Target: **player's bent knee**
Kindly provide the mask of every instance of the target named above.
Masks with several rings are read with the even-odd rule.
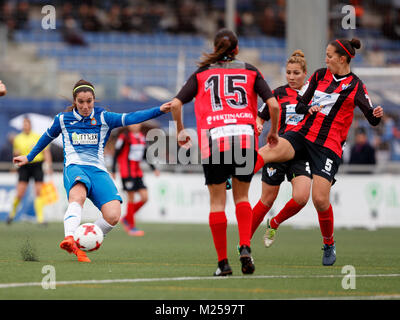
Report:
[[[317,195],[313,195],[313,203],[317,211],[324,211],[328,209],[330,204],[329,198],[323,195],[321,196]]]
[[[277,195],[271,194],[262,194],[262,195],[260,199],[261,201],[265,206],[272,207],[273,203],[275,202],[276,196]]]
[[[293,200],[300,206],[305,206],[307,203],[309,198],[309,194],[305,194],[303,195],[297,195],[293,197]]]
[[[109,213],[106,215],[104,215],[104,219],[111,225],[114,226],[119,222],[121,215],[119,212],[112,212],[114,213]]]

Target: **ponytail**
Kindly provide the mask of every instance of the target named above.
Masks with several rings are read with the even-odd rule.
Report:
[[[204,53],[202,58],[198,65],[199,67],[203,67],[207,65],[213,64],[220,61],[230,61],[234,59],[236,54],[235,50],[238,44],[238,39],[235,33],[228,29],[222,29],[218,31],[214,39],[214,52],[210,53]]]
[[[336,50],[336,54],[337,53],[341,56],[346,56],[347,60],[347,63],[350,63],[352,58],[354,58],[354,57],[356,53],[356,49],[360,49],[361,47],[361,41],[356,38],[351,39],[353,40],[341,39],[337,39],[331,42],[330,45],[334,46]]]

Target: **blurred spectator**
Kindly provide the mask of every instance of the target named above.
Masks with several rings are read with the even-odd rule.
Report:
[[[364,128],[357,128],[355,135],[355,143],[351,149],[350,159],[349,164],[376,164],[375,152],[375,148],[369,143],[366,132]]]
[[[26,1],[22,1],[17,4],[17,6],[15,12],[16,29],[26,29],[28,28],[29,16],[30,4]]]
[[[383,130],[382,138],[382,142],[386,143],[389,145],[390,153],[390,158],[388,158],[392,161],[400,161],[400,130],[396,124],[395,120],[391,117],[389,116],[385,116],[383,120],[384,127]]]
[[[122,8],[121,15],[121,31],[125,32],[129,32],[133,30],[133,25],[132,21],[133,19],[133,8],[129,6],[126,6]]]
[[[188,33],[195,33],[197,32],[196,28],[194,24],[194,19],[197,14],[196,10],[196,6],[194,2],[185,0],[177,9],[177,32]]]
[[[62,28],[62,35],[65,42],[71,45],[75,45],[86,46],[87,44],[82,35],[82,33],[75,19],[71,16],[69,16],[64,20]]]
[[[255,22],[255,18],[253,13],[249,11],[247,11],[242,14],[242,20],[241,18],[242,23],[241,27],[240,34],[244,36],[255,36],[260,34],[259,30],[256,25]]]
[[[107,25],[109,29],[114,31],[119,30],[120,30],[122,25],[120,17],[121,13],[121,7],[119,4],[115,3],[113,3],[108,13],[107,18]]]
[[[102,24],[100,21],[98,14],[98,9],[97,7],[93,5],[89,6],[85,4],[81,4],[79,12],[80,12],[80,20],[82,29],[85,31],[97,32],[102,30]]]
[[[286,4],[285,0],[280,0],[269,4],[264,9],[262,17],[261,15],[260,25],[261,31],[265,34],[269,36],[278,37],[285,37],[286,29]]]
[[[4,24],[7,27],[8,33],[7,35],[10,40],[12,40],[14,35],[14,32],[17,27],[16,21],[14,15],[13,6],[11,2],[7,1],[2,4],[0,12],[0,24]]]
[[[386,13],[384,17],[384,21],[382,27],[382,31],[385,36],[390,39],[395,40],[400,40],[400,8],[396,8],[396,10],[390,10]]]

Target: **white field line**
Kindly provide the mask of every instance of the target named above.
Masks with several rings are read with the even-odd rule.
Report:
[[[251,280],[254,279],[305,279],[328,278],[342,278],[346,275],[313,275],[309,276],[303,275],[267,275],[245,276],[213,277],[215,276],[195,277],[182,277],[160,278],[147,278],[125,279],[116,279],[94,280],[84,280],[62,281],[56,281],[55,284],[58,285],[101,284],[120,283],[129,283],[152,282],[179,281],[187,281],[210,280],[218,280],[241,279]],[[23,287],[42,286],[42,282],[26,282],[24,283],[4,283],[0,284],[0,289]],[[400,277],[400,274],[365,274],[363,275],[356,275],[356,278],[366,278],[371,277],[375,278],[384,277]]]

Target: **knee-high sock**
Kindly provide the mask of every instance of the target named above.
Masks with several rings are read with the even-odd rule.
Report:
[[[270,207],[263,204],[260,200],[255,206],[252,211],[252,223],[251,232],[251,236],[252,238],[254,234],[258,227],[259,226],[270,209]]]
[[[245,245],[250,246],[251,233],[252,223],[252,210],[249,202],[245,201],[247,202],[241,202],[236,204],[236,216],[238,225],[239,237],[239,244],[240,246]]]
[[[128,202],[127,205],[126,209],[126,213],[124,217],[125,221],[129,224],[130,227],[134,227],[134,221],[133,214],[134,216],[135,207],[133,202]]]
[[[318,218],[320,226],[321,233],[323,238],[323,243],[329,245],[334,243],[334,236],[333,238],[334,230],[334,219],[333,212],[331,204],[328,209],[326,211],[318,212]]]
[[[143,206],[145,202],[141,201],[137,201],[139,202],[128,202],[127,207],[127,212],[124,218],[127,221],[131,228],[134,228],[136,224],[135,222],[135,218],[134,216],[139,209]]]
[[[17,197],[15,197],[12,205],[12,209],[10,213],[9,214],[9,218],[12,219],[15,217],[18,206],[20,202],[20,199]]]
[[[75,202],[71,202],[68,206],[67,210],[64,216],[64,229],[65,237],[74,235],[75,231],[79,226],[81,221],[81,218],[82,208],[79,203]]]
[[[35,198],[34,203],[34,207],[36,215],[37,222],[39,223],[43,223],[44,221],[44,215],[43,210],[44,206],[44,202],[42,198],[42,197],[39,196]]]
[[[214,244],[218,257],[218,261],[222,260],[227,259],[227,233],[226,235],[227,227],[227,221],[226,216],[224,211],[219,212],[210,212],[209,217],[209,224],[213,238]]]
[[[265,164],[263,157],[259,154],[257,152],[257,158],[256,163],[254,169],[254,173],[257,173]]]
[[[104,236],[114,228],[114,226],[110,224],[101,216],[101,217],[97,219],[94,223],[96,225],[103,231]]]
[[[295,199],[292,199],[287,202],[285,206],[275,217],[271,219],[270,224],[272,228],[277,229],[281,223],[298,213],[304,206],[302,206],[298,204],[293,200]]]

